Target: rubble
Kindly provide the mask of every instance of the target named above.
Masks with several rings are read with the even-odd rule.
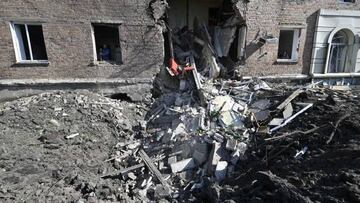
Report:
[[[184,27],[170,28],[167,21],[168,3],[164,0],[151,0],[149,4],[149,10],[159,31],[167,31],[168,59],[161,74],[166,73],[157,83],[154,91],[160,94],[141,103],[114,100],[89,92],[55,92],[37,95],[0,104],[0,202],[11,202],[175,202],[358,202],[360,198],[360,161],[359,157],[360,111],[359,92],[349,87],[330,86],[327,82],[312,83],[307,85],[275,83],[254,78],[242,80],[236,73],[235,66],[241,64],[246,56],[245,52],[247,28],[242,18],[247,13],[236,14],[228,11],[209,26],[194,20],[192,28]],[[279,40],[267,33],[260,37],[259,43],[274,44]],[[228,5],[236,6],[241,1],[226,1]],[[236,49],[236,53],[231,53],[232,46]]]
[[[219,161],[216,166],[215,173],[215,177],[217,181],[221,181],[225,179],[227,170],[228,162],[224,161]]]
[[[183,78],[188,85],[175,92],[165,94],[147,104],[135,104],[113,100],[85,92],[80,93],[64,92],[44,94],[6,103],[1,106],[1,114],[5,119],[0,122],[0,128],[5,136],[0,139],[6,145],[0,145],[2,175],[0,190],[0,198],[6,198],[5,193],[13,196],[15,200],[25,199],[58,200],[65,200],[69,201],[81,199],[89,200],[128,201],[184,201],[207,200],[223,202],[230,200],[244,202],[265,198],[276,202],[280,199],[309,202],[328,200],[324,197],[317,195],[319,191],[330,191],[321,183],[322,179],[316,179],[318,185],[312,183],[308,173],[315,173],[325,179],[331,177],[324,171],[323,164],[330,164],[326,159],[337,160],[336,155],[329,152],[336,150],[335,143],[351,149],[347,157],[342,157],[339,167],[345,165],[350,169],[342,168],[342,174],[358,174],[360,167],[357,163],[356,148],[351,148],[360,145],[358,137],[359,127],[357,120],[349,119],[349,115],[359,119],[359,102],[355,93],[327,89],[318,84],[311,87],[303,86],[293,88],[263,81],[254,78],[250,81],[214,80],[201,76],[201,86],[197,86],[191,74]],[[25,184],[22,179],[27,179],[33,183],[24,189],[26,196],[22,195],[10,181]],[[52,196],[36,192],[33,188],[53,192]],[[349,183],[354,185],[360,181],[356,176],[351,176]],[[358,190],[348,188],[347,191],[353,192],[355,196],[360,194]],[[353,200],[338,193],[334,194],[334,198],[347,198]],[[51,174],[41,168],[42,164],[51,169]],[[314,190],[305,193],[302,184]],[[25,149],[31,151],[31,156],[22,153]],[[18,161],[9,157],[22,157]],[[52,154],[56,155],[61,161],[54,159]],[[33,137],[22,140],[28,134]],[[293,94],[300,89],[302,94]],[[260,188],[267,192],[260,193]],[[339,176],[332,172],[331,176]],[[11,140],[18,139],[16,143]],[[60,180],[61,184],[55,183]]]
[[[195,168],[195,162],[193,158],[187,158],[189,159],[185,159],[181,161],[170,164],[170,165],[172,172],[172,173],[176,173],[191,169]]]

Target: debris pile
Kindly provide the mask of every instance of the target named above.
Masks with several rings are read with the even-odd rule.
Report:
[[[112,202],[121,201],[132,201],[225,202],[229,201],[242,202],[357,202],[360,196],[360,162],[359,158],[360,134],[359,112],[360,104],[357,91],[337,91],[324,88],[319,84],[300,86],[270,83],[255,79],[245,81],[225,80],[207,80],[203,76],[199,76],[201,88],[197,87],[194,77],[182,78],[178,91],[164,94],[156,100],[143,103],[132,103],[114,100],[86,92],[66,92],[50,93],[17,100],[1,105],[0,138],[0,199],[7,201],[39,201],[93,202],[104,200]]]
[[[247,174],[247,170],[239,170],[239,168],[250,168],[256,164],[263,168],[264,160],[267,164],[288,149],[290,145],[276,152],[278,147],[275,143],[293,135],[313,133],[329,126],[321,125],[305,132],[297,131],[280,134],[289,129],[295,119],[309,111],[313,107],[314,103],[323,102],[324,97],[332,97],[315,84],[296,87],[289,90],[286,86],[272,85],[260,80],[255,79],[247,81],[209,81],[202,83],[202,87],[199,91],[195,87],[172,93],[164,94],[154,103],[146,118],[147,124],[142,133],[144,137],[138,139],[138,148],[131,150],[131,155],[127,155],[128,159],[120,161],[126,165],[129,161],[137,164],[107,175],[103,178],[112,178],[120,176],[127,180],[126,184],[131,184],[134,188],[131,193],[142,201],[158,201],[162,199],[175,199],[183,201],[192,201],[199,200],[215,202],[233,199],[227,196],[233,191],[227,191],[225,187],[219,187],[217,196],[211,188],[217,185],[226,185],[234,178]],[[272,187],[283,187],[293,194],[288,197],[289,201],[304,201],[311,202],[300,193],[296,187],[268,171],[261,171],[256,174],[276,185]],[[293,154],[285,158],[297,161],[302,161],[310,149],[308,145],[297,145],[297,151],[293,149]],[[129,150],[125,144],[121,150],[128,154]],[[271,151],[269,160],[267,151],[272,148],[276,151]],[[355,98],[357,96],[349,94],[348,99]],[[265,150],[266,158],[261,157]],[[146,174],[141,167],[145,167]],[[291,140],[292,144],[297,141]],[[277,184],[275,180],[281,181]]]
[[[245,21],[240,15],[236,15],[232,8],[232,4],[230,3],[225,5],[220,13],[219,11],[217,18],[212,20],[211,24],[201,22],[196,18],[194,19],[193,26],[178,27],[178,25],[172,25],[173,27],[165,23],[168,37],[166,39],[168,58],[169,63],[166,64],[168,70],[171,75],[177,76],[182,75],[192,70],[199,71],[203,76],[211,78],[217,78],[220,76],[227,77],[231,77],[235,75],[235,67],[243,63],[245,55],[244,51],[246,31]],[[170,19],[165,19],[166,23]]]

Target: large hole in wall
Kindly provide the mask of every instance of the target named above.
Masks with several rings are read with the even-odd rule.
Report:
[[[217,60],[227,67],[227,71],[230,72],[232,67],[236,63],[243,61],[245,57],[243,51],[246,33],[244,33],[245,21],[234,10],[232,0],[168,0],[169,6],[166,22],[171,31],[171,38],[169,38],[168,33],[164,33],[166,55],[165,53],[165,64],[171,57],[174,52],[174,57],[177,62],[181,64],[189,62],[184,56],[191,54],[195,57],[197,68],[200,72],[205,67],[201,66],[204,62],[202,56],[204,53],[204,46],[210,45],[211,52],[215,55]],[[200,39],[206,43],[202,45],[197,39]],[[171,51],[170,41],[173,46],[173,51]]]
[[[194,28],[193,25],[195,18],[201,23],[205,23],[206,25],[210,25],[214,26],[220,13],[220,10],[222,6],[223,2],[222,0],[169,0],[169,5],[170,7],[168,15],[169,17],[169,24],[172,29],[179,29],[187,27],[191,30]]]

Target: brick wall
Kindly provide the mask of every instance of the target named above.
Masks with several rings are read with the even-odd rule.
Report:
[[[246,17],[248,29],[247,42],[247,48],[248,57],[246,62],[247,66],[240,71],[245,75],[255,75],[259,76],[264,75],[289,74],[308,74],[309,72],[311,55],[312,51],[313,36],[317,18],[317,11],[321,8],[325,9],[354,10],[360,10],[360,1],[357,0],[356,3],[341,3],[337,0],[250,0],[247,6],[246,13]],[[262,46],[255,43],[259,36],[266,34],[272,34],[276,37],[279,37],[280,27],[286,25],[286,26],[295,25],[304,25],[301,31],[299,46],[299,55],[297,63],[277,63],[276,61],[277,57],[278,45],[266,44]]]
[[[0,3],[0,78],[56,78],[148,78],[153,76],[159,69],[163,61],[163,40],[161,28],[155,23],[148,9],[150,0],[59,0],[2,0]],[[9,23],[13,21],[43,22],[43,30],[48,58],[50,64],[47,66],[18,66],[14,65],[16,61],[14,48],[11,35]],[[124,65],[105,65],[92,66],[93,58],[93,48],[91,30],[91,22],[122,22],[120,28],[120,42],[123,54]]]
[[[63,1],[49,0],[1,0],[0,5],[0,78],[56,78],[148,78],[153,76],[159,69],[163,61],[164,53],[162,30],[154,21],[149,13],[149,4],[151,0],[61,0]],[[313,34],[317,16],[317,12],[320,8],[329,9],[345,9],[360,10],[360,0],[353,4],[342,4],[335,0],[250,0],[246,7],[239,3],[246,19],[248,28],[247,41],[247,66],[241,70],[244,75],[302,74],[308,74],[309,70],[312,48]],[[14,66],[16,59],[9,24],[13,21],[27,21],[42,22],[47,53],[50,64],[46,66]],[[120,34],[124,65],[92,66],[93,58],[93,47],[91,35],[91,22],[112,21],[121,22]],[[304,25],[301,30],[298,63],[276,63],[278,44],[266,44],[262,46],[255,43],[258,38],[265,34],[271,34],[278,38],[281,25]]]

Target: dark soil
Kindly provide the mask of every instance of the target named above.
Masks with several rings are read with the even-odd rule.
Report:
[[[315,132],[307,134],[296,134],[277,141],[262,143],[258,136],[258,146],[254,145],[250,161],[240,164],[238,177],[228,181],[226,186],[220,190],[219,201],[231,200],[238,202],[332,202],[336,203],[343,202],[360,202],[360,101],[358,97],[349,93],[325,91],[320,94],[325,98],[319,101],[319,92],[309,92],[296,100],[314,102],[314,107],[272,136],[277,136],[289,132],[310,130],[318,126],[324,126]],[[341,122],[331,142],[327,144],[336,122],[344,115],[350,115]],[[295,159],[293,155],[307,145],[308,150],[301,159]]]

